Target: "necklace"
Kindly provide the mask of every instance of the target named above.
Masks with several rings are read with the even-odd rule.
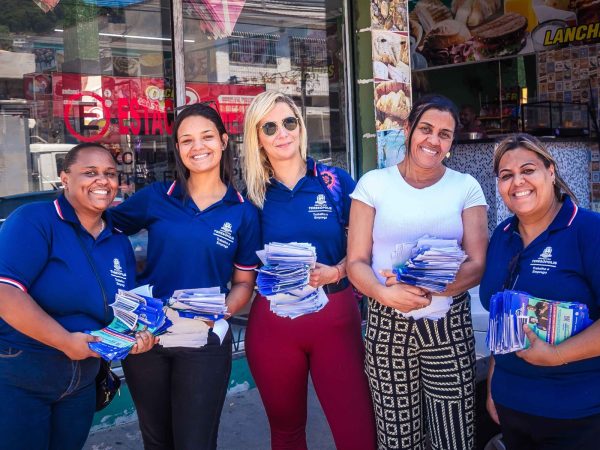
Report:
[[[101,223],[100,230],[99,234],[100,234],[104,231],[105,227],[105,222],[101,217]]]

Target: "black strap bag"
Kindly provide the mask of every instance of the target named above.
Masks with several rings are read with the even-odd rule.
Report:
[[[107,407],[116,395],[121,385],[121,381],[117,374],[111,370],[110,362],[101,359],[99,371],[95,379],[96,387],[96,411],[100,411]],[[103,297],[105,312],[108,311],[108,303],[105,290],[94,263],[86,247],[78,233],[77,229],[73,228],[82,249],[87,258],[101,289]]]
[[[100,368],[95,380],[96,384],[96,411],[100,411],[107,407],[116,395],[121,385],[121,381],[118,375],[114,372],[111,369],[110,363],[102,359],[100,364]]]

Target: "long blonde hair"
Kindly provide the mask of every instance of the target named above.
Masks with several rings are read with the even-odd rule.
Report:
[[[298,120],[300,128],[299,144],[301,157],[305,162],[307,157],[307,134],[305,125],[300,111],[291,98],[279,92],[265,92],[256,96],[246,111],[244,123],[244,141],[242,149],[242,156],[243,176],[247,189],[247,196],[259,208],[263,207],[265,199],[267,186],[274,173],[272,166],[264,150],[260,144],[258,136],[260,121],[274,108],[277,103],[284,103],[290,107],[293,113]]]
[[[560,175],[558,166],[556,161],[543,143],[533,136],[526,133],[519,133],[504,138],[498,145],[495,151],[493,161],[493,169],[494,173],[498,178],[499,167],[501,159],[508,151],[515,150],[520,148],[531,151],[536,154],[546,168],[554,167],[555,176],[554,193],[557,200],[561,201],[563,192],[569,195],[574,203],[578,203],[575,195],[564,180]]]

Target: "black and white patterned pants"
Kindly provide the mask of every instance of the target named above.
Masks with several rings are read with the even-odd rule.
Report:
[[[375,412],[379,449],[424,450],[426,429],[433,450],[468,450],[474,448],[475,440],[475,346],[470,313],[470,297],[466,294],[456,300],[445,317],[436,321],[426,319],[416,320],[403,317],[396,311],[370,299],[366,339],[366,370],[369,380]]]

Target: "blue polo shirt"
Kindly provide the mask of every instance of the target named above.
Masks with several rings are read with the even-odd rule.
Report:
[[[228,292],[227,285],[232,277],[234,267],[243,270],[255,270],[259,261],[256,252],[260,247],[260,226],[257,209],[230,185],[223,199],[203,210],[199,209],[190,197],[186,197],[176,181],[169,183],[155,183],[143,189],[109,212],[116,226],[130,236],[144,228],[148,230],[147,264],[143,272],[138,275],[138,284],[149,284],[154,286],[154,295],[160,298],[170,297],[174,290],[181,289],[203,288],[219,286],[222,292]]]
[[[44,310],[67,330],[72,332],[101,329],[113,319],[112,309],[106,305],[101,287],[86,254],[81,247],[81,241],[88,250],[106,294],[107,304],[113,303],[117,288],[130,289],[135,286],[135,258],[128,238],[113,228],[109,217],[104,218],[108,224],[96,240],[81,226],[73,208],[62,194],[55,202],[41,202],[24,205],[13,212],[0,229],[0,282],[14,286],[29,294]],[[0,342],[20,349],[55,350],[22,334],[0,319]]]
[[[509,280],[509,288],[526,292],[532,295],[550,300],[575,301],[587,304],[592,319],[597,320],[600,314],[600,215],[578,207],[565,195],[563,204],[558,214],[546,230],[525,248],[518,232],[518,220],[515,216],[501,223],[494,232],[488,249],[486,267],[480,288],[481,303],[488,310],[491,296],[504,288],[505,281]],[[495,401],[507,407],[530,414],[553,418],[580,418],[600,413],[600,357],[592,358],[555,367],[541,367],[530,364],[511,353],[504,355],[495,355],[496,365],[492,381],[492,395]],[[509,274],[509,267],[514,257],[518,258],[513,271]]]
[[[356,184],[347,172],[339,168],[317,164],[310,157],[307,162],[307,173],[291,190],[273,177],[267,189],[265,202],[261,213],[262,235],[263,245],[270,242],[307,242],[315,246],[319,263],[330,265],[337,264],[346,254],[345,228],[348,223],[351,200],[349,196]]]

